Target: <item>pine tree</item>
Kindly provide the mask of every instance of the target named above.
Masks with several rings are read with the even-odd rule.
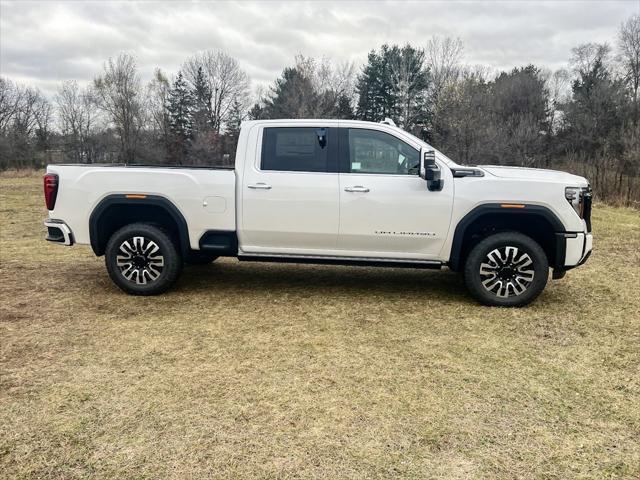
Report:
[[[192,92],[194,104],[193,113],[193,124],[196,136],[199,134],[204,134],[213,129],[212,113],[211,109],[212,97],[212,93],[206,80],[202,67],[198,67]]]
[[[424,126],[428,116],[428,106],[427,95],[430,84],[429,72],[425,66],[425,55],[423,50],[415,48],[408,44],[403,47],[394,46],[387,51],[387,60],[385,64],[388,70],[385,80],[389,82],[389,87],[391,104],[388,106],[390,115],[400,127],[409,130],[416,126]]]
[[[224,136],[224,143],[223,164],[228,165],[232,165],[234,162],[234,157],[241,128],[241,124],[245,117],[245,111],[242,105],[238,99],[234,99],[233,103],[232,103],[228,121],[226,134]]]
[[[172,153],[179,164],[183,164],[188,154],[190,143],[193,137],[193,126],[192,119],[194,102],[193,96],[186,83],[181,72],[179,72],[169,94],[167,109],[169,113],[169,126],[171,133],[171,146]]]
[[[254,104],[249,110],[248,115],[249,119],[254,120],[259,120],[268,119],[268,113],[265,107],[262,103],[262,101]]]
[[[625,99],[624,86],[620,80],[614,77],[602,57],[597,57],[590,68],[580,72],[572,85],[573,98],[565,108],[565,130],[573,142],[573,146],[576,151],[591,152],[601,152],[607,149],[612,150],[614,154],[620,154],[622,150],[622,140],[619,134],[624,125]]]
[[[355,115],[352,107],[350,99],[346,95],[342,94],[343,95],[339,95],[337,103],[335,116],[340,119],[354,119]]]
[[[232,104],[229,116],[229,119],[227,127],[227,134],[231,136],[235,136],[237,138],[240,132],[241,124],[245,117],[243,108],[240,102],[236,98]]]
[[[275,84],[271,89],[269,96],[264,102],[264,110],[267,118],[275,119],[282,118],[313,118],[319,104],[319,95],[315,90],[310,79],[305,76],[296,68],[285,68],[280,78],[276,80]]]
[[[358,78],[357,89],[359,97],[356,114],[357,118],[364,120],[379,121],[391,116],[402,128],[412,129],[418,125],[424,125],[428,112],[426,99],[430,82],[428,70],[425,66],[425,56],[423,50],[407,45],[403,47],[383,45],[379,52],[373,51],[369,53],[367,62]]]
[[[367,64],[363,68],[362,73],[358,77],[357,89],[358,95],[358,102],[356,114],[358,119],[373,121],[379,121],[384,119],[384,105],[385,101],[384,82],[383,78],[384,72],[384,50],[387,46],[383,46],[380,54],[374,51],[369,52]]]

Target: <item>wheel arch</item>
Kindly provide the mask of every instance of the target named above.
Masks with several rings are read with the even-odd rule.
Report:
[[[120,228],[128,224],[139,222],[147,222],[161,226],[168,230],[177,242],[179,249],[184,256],[189,250],[190,245],[187,222],[178,208],[169,200],[164,197],[153,195],[123,194],[112,194],[101,200],[91,213],[89,220],[89,226],[90,242],[92,249],[97,256],[103,255],[110,236]]]
[[[565,250],[565,227],[558,217],[547,207],[538,205],[518,204],[519,205],[490,203],[477,206],[463,217],[456,226],[448,265],[453,271],[460,271],[473,244],[491,234],[503,231],[516,231],[529,236],[538,242],[546,253],[550,266],[555,268],[564,266]]]

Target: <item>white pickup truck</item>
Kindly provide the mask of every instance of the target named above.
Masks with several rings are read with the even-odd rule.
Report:
[[[105,255],[107,272],[118,287],[131,294],[148,295],[165,292],[177,279],[185,263],[208,263],[221,256],[234,256],[240,260],[345,264],[448,269],[463,273],[467,287],[475,298],[486,305],[524,306],[538,296],[545,287],[551,267],[555,278],[562,278],[566,271],[585,262],[591,253],[591,188],[584,178],[557,171],[496,166],[462,167],[423,141],[389,123],[331,120],[273,120],[242,123],[235,159],[235,168],[99,165],[49,165],[44,180],[45,200],[49,211],[47,240],[65,245],[90,244],[96,256]]]

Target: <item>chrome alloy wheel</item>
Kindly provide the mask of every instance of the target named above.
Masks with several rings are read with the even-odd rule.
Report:
[[[142,236],[136,236],[123,241],[119,247],[116,259],[116,264],[125,278],[140,285],[146,285],[148,281],[153,282],[159,278],[164,268],[165,263],[164,256],[160,253],[160,248],[154,241]]]
[[[532,283],[535,274],[531,257],[525,252],[520,251],[517,247],[511,246],[507,246],[494,249],[487,254],[479,270],[483,287],[488,291],[498,296],[503,298],[522,295]]]

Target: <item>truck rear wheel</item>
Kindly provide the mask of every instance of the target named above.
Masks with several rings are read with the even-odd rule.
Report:
[[[549,269],[548,260],[545,253],[537,242],[525,235],[515,232],[505,232],[492,235],[482,240],[472,249],[467,258],[464,270],[465,283],[471,294],[481,303],[491,306],[520,307],[529,304],[543,291],[547,282]]]
[[[169,289],[177,279],[181,271],[183,263],[179,252],[175,244],[167,232],[155,226],[144,223],[135,223],[124,226],[111,236],[106,246],[105,257],[106,267],[110,277],[117,286],[127,293],[135,295],[154,295],[162,293]]]

